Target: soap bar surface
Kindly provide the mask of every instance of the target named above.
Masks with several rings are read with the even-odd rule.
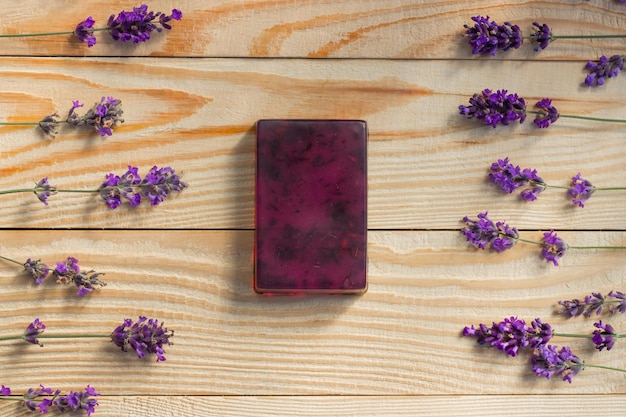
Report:
[[[255,268],[254,289],[260,293],[361,293],[367,290],[366,269],[367,204],[367,129],[365,121],[353,120],[259,120],[257,124],[257,139]]]

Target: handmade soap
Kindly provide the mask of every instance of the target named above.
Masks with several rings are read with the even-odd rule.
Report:
[[[365,292],[367,288],[366,272],[367,198],[367,129],[365,121],[351,120],[261,120],[257,122],[257,136],[255,273],[254,280],[255,291],[266,294],[281,293],[295,294],[310,293],[348,294]]]

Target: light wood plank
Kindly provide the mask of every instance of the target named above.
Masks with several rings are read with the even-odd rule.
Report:
[[[304,417],[393,416],[424,416],[479,417],[494,414],[494,410],[506,410],[507,416],[524,417],[530,413],[536,415],[582,415],[593,416],[620,415],[625,397],[621,395],[589,395],[577,396],[563,395],[541,396],[509,395],[475,396],[461,395],[463,396],[370,397],[294,396],[272,397],[246,396],[171,396],[167,397],[157,396],[125,397],[105,396],[101,397],[95,415],[99,417],[116,417],[122,415],[129,417],[151,417],[163,416],[164,411],[173,416],[201,415],[206,416],[235,417],[257,416],[290,417],[296,415]],[[0,411],[7,417],[25,417],[33,415],[18,404],[0,403]]]
[[[451,2],[432,0],[342,0],[338,1],[316,0],[218,0],[209,2],[157,0],[150,2],[150,10],[170,12],[173,6],[183,10],[183,21],[174,22],[172,31],[155,35],[148,43],[137,45],[116,44],[107,34],[99,34],[97,45],[91,48],[67,35],[38,38],[0,39],[0,55],[59,56],[159,56],[369,58],[424,58],[435,59],[448,58],[467,59],[472,58],[470,49],[461,34],[473,15],[489,15],[501,24],[507,21],[519,25],[525,35],[532,34],[532,23],[537,20],[550,24],[555,35],[598,34],[625,34],[624,6],[615,1],[532,1],[504,3],[496,0],[474,2]],[[110,15],[132,8],[128,2],[87,0],[78,3],[68,0],[45,4],[35,0],[21,2],[19,8],[7,7],[0,28],[1,33],[13,33],[74,30],[75,25],[91,14],[99,27],[105,25]],[[600,55],[623,54],[624,39],[574,40],[558,40],[540,53],[535,53],[531,45],[524,45],[519,49],[496,57],[496,59],[569,59],[584,60],[597,59]]]
[[[339,118],[366,119],[369,127],[369,227],[373,229],[458,229],[462,217],[490,209],[496,219],[506,219],[522,229],[626,229],[626,219],[623,215],[624,192],[597,192],[584,210],[574,208],[563,191],[547,190],[536,203],[525,203],[517,197],[500,193],[486,178],[488,168],[496,159],[508,156],[518,165],[536,168],[548,183],[567,186],[570,177],[580,172],[598,186],[623,186],[626,177],[624,125],[563,119],[546,130],[537,129],[530,120],[523,125],[493,128],[458,115],[458,107],[483,88],[504,88],[524,96],[530,104],[545,96],[552,97],[562,113],[626,119],[626,107],[621,96],[626,79],[612,79],[605,88],[590,90],[580,87],[582,64],[574,62],[464,62],[461,66],[448,61],[335,60],[331,61],[226,59],[107,59],[41,59],[17,58],[2,60],[0,85],[3,120],[37,120],[57,109],[63,113],[75,98],[91,104],[106,94],[123,99],[125,123],[110,138],[102,139],[94,132],[65,128],[55,140],[42,137],[35,128],[0,127],[0,189],[30,187],[45,175],[59,188],[96,189],[109,171],[122,174],[129,164],[138,166],[143,174],[153,165],[169,165],[182,172],[190,187],[158,208],[119,209],[111,213],[97,195],[59,195],[51,197],[47,209],[31,194],[0,196],[0,212],[4,227],[52,228],[253,228],[254,162],[254,125],[259,118]],[[528,77],[510,77],[515,72],[542,75],[529,82]]]
[[[540,316],[562,333],[592,332],[592,320],[569,320],[553,315],[557,300],[577,298],[594,291],[624,290],[624,253],[617,251],[570,251],[557,269],[540,259],[538,247],[524,243],[501,255],[472,250],[458,232],[370,232],[369,237],[369,291],[361,297],[267,297],[256,295],[252,289],[252,261],[253,231],[88,231],[70,230],[57,233],[46,231],[2,231],[0,253],[16,259],[39,258],[51,264],[68,256],[76,256],[83,267],[106,273],[107,287],[83,299],[74,298],[74,290],[49,282],[35,288],[17,266],[3,262],[0,272],[3,290],[0,296],[0,336],[18,334],[37,316],[48,325],[47,333],[89,332],[108,335],[123,319],[146,315],[160,319],[175,332],[174,345],[167,347],[166,363],[137,359],[133,353],[122,353],[105,339],[46,339],[44,348],[19,342],[0,342],[0,373],[4,383],[19,391],[38,384],[79,387],[92,384],[108,395],[330,395],[547,394],[601,394],[626,392],[622,373],[587,369],[570,384],[535,377],[529,369],[528,357],[509,358],[459,335],[464,326],[516,316],[529,321]],[[589,340],[559,339],[553,343],[569,343],[575,352],[590,363],[626,368],[626,359],[619,349],[595,353]],[[626,244],[625,232],[568,232],[561,235],[571,245]],[[624,317],[618,316],[608,319],[619,330]],[[539,239],[539,232],[527,232],[524,238]]]

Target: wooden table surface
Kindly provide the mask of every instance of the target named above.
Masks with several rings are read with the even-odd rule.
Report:
[[[52,280],[37,287],[14,263],[1,263],[0,336],[19,334],[37,316],[48,325],[46,333],[109,333],[126,318],[155,317],[176,332],[163,363],[122,352],[106,339],[47,339],[44,348],[14,340],[0,343],[0,381],[18,394],[42,384],[68,391],[92,385],[101,393],[96,416],[343,416],[622,415],[626,394],[625,374],[588,368],[570,383],[533,376],[527,356],[512,358],[460,336],[464,326],[517,316],[528,321],[540,316],[562,332],[590,332],[594,318],[567,319],[555,313],[557,300],[579,298],[596,291],[624,290],[626,254],[618,250],[571,250],[557,268],[541,259],[537,246],[522,243],[502,254],[477,251],[460,235],[461,219],[488,210],[491,218],[519,227],[522,238],[538,240],[552,228],[571,245],[626,245],[625,191],[597,192],[582,210],[573,206],[562,190],[548,189],[532,204],[498,191],[485,177],[492,161],[508,156],[514,164],[535,168],[547,182],[564,186],[578,171],[599,187],[626,186],[626,131],[624,125],[562,118],[548,129],[537,129],[531,122],[494,129],[458,115],[458,106],[485,88],[514,91],[531,103],[549,96],[562,113],[626,119],[626,74],[594,89],[582,85],[586,61],[625,52],[624,39],[558,40],[537,54],[530,45],[492,57],[472,57],[462,27],[476,14],[516,23],[528,34],[534,20],[549,23],[555,34],[626,34],[626,5],[610,0],[499,1],[369,0],[155,0],[148,5],[155,11],[183,10],[183,20],[143,45],[119,44],[102,32],[93,48],[65,36],[0,40],[0,121],[38,120],[58,109],[63,114],[75,99],[89,104],[109,95],[122,99],[125,123],[104,139],[83,129],[64,128],[55,140],[43,136],[33,127],[0,127],[0,189],[28,188],[46,175],[59,188],[96,188],[110,172],[121,174],[132,164],[143,174],[155,164],[181,170],[189,187],[159,205],[109,210],[97,195],[56,194],[45,208],[33,194],[0,195],[0,255],[20,260],[31,257],[52,263],[74,255],[84,268],[106,273],[107,286],[81,299]],[[367,120],[369,131],[368,154],[368,292],[363,296],[263,297],[253,292],[255,121],[264,118],[334,118]],[[71,30],[90,14],[101,24],[111,15],[139,4],[123,1],[23,1],[18,4],[4,0],[0,33]],[[613,350],[597,352],[588,340],[556,339],[590,363],[626,368],[625,346],[619,340]],[[31,415],[17,402],[0,402],[1,416]],[[624,317],[606,317],[619,332],[626,328]]]

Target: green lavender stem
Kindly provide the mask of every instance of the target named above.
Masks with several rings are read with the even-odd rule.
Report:
[[[557,39],[600,39],[621,38],[626,38],[626,35],[552,35],[551,38],[552,40]],[[535,38],[531,36],[525,36],[524,39],[534,40]]]
[[[77,338],[110,338],[111,335],[93,334],[75,335],[77,334],[62,335],[58,335],[40,334],[35,336],[37,340],[38,339],[54,339]],[[14,335],[12,336],[8,336],[0,337],[0,341],[24,340],[23,334],[18,336]]]
[[[44,189],[42,189],[34,187],[36,188],[23,189],[0,190],[0,195],[6,194],[23,193],[34,193],[47,191]],[[99,189],[86,189],[82,190],[78,189],[52,189],[48,190],[54,193],[63,193],[61,192],[70,193],[96,193],[100,191]]]
[[[9,38],[30,37],[48,36],[65,35],[71,35],[75,34],[75,31],[53,31],[49,32],[30,33],[8,34],[0,34],[0,38]],[[91,31],[105,31],[110,29],[107,26],[102,28],[95,28],[89,30]]]
[[[626,374],[626,369],[616,368],[608,366],[599,365],[589,364],[586,363],[582,365],[583,367],[583,369],[587,367],[608,370],[616,371],[621,372],[625,372]]]
[[[587,116],[573,115],[563,114],[559,114],[559,118],[566,118],[586,120],[592,121],[605,122],[622,123],[626,123],[626,120],[622,119],[618,119],[600,118]],[[524,112],[537,115],[542,115],[545,113],[538,111],[527,110]]]
[[[23,267],[24,265],[24,264],[20,262],[13,259],[8,258],[0,255],[0,259],[17,264]]]
[[[594,190],[597,191],[611,191],[626,190],[626,187],[595,187]],[[569,190],[571,187],[566,186],[562,186],[552,185],[543,183],[540,185],[542,185],[546,188],[565,189]]]
[[[568,249],[626,249],[626,246],[572,246],[568,245]],[[528,243],[537,245],[542,246],[551,246],[542,242],[534,241],[521,238],[518,237],[516,240],[520,242]]]

